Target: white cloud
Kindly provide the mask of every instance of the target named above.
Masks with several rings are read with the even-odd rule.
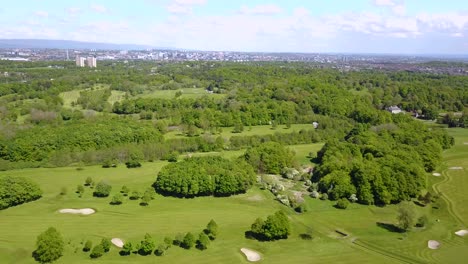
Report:
[[[301,17],[308,16],[310,15],[310,11],[307,9],[303,7],[298,7],[293,10],[293,15],[296,17]]]
[[[34,12],[35,15],[39,17],[47,17],[49,16],[48,12],[44,11],[38,11]]]
[[[249,8],[251,7],[245,6],[245,5],[240,8],[239,13],[246,15],[273,15],[281,13],[283,10],[278,5],[272,4],[267,4],[263,5],[259,5]]]
[[[77,7],[71,7],[67,9],[66,8],[66,12],[71,15],[75,15],[81,13],[82,11],[82,9]]]
[[[207,1],[205,0],[174,0],[174,3],[180,5],[202,5],[206,4]]]
[[[193,13],[193,6],[197,6],[198,5],[200,6],[206,4],[206,0],[172,0],[170,4],[166,6],[167,11],[172,14],[179,14],[188,15]]]
[[[391,6],[389,7],[397,5],[395,1],[393,0],[374,0],[374,4],[378,6]]]
[[[93,11],[100,13],[107,13],[108,11],[108,10],[105,6],[97,4],[91,4],[90,7]]]

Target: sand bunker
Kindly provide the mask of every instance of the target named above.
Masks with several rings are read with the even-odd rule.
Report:
[[[468,145],[468,142],[465,142],[462,144],[467,145]]]
[[[121,240],[123,239],[117,238],[112,238],[111,240],[112,244],[113,244],[117,247],[122,248],[124,244],[125,243]]]
[[[240,248],[241,252],[245,255],[248,261],[255,262],[261,260],[260,254],[258,252],[245,248]]]
[[[60,213],[77,214],[87,215],[94,214],[95,212],[95,210],[90,208],[86,208],[82,209],[63,209],[59,210]]]
[[[460,167],[449,167],[450,170],[461,170],[464,168]]]
[[[456,232],[455,233],[455,234],[462,237],[468,235],[468,230],[460,230]]]
[[[432,174],[433,176],[440,177],[441,175],[442,174],[436,172]]]
[[[438,249],[440,247],[440,243],[438,241],[434,240],[429,240],[428,243],[428,248],[433,249]]]

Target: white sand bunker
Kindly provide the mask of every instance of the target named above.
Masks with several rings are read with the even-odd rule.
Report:
[[[429,240],[428,243],[428,248],[433,249],[438,249],[440,247],[440,243],[438,241],[434,240]]]
[[[87,215],[94,214],[95,212],[95,210],[90,208],[86,208],[82,209],[63,209],[59,210],[60,213],[77,214]]]
[[[432,174],[433,176],[440,177],[441,175],[442,174],[436,172]]]
[[[468,142],[465,142],[462,144],[467,145],[468,145]]]
[[[464,168],[460,167],[449,167],[450,170],[461,170]]]
[[[255,251],[245,248],[240,248],[241,252],[245,255],[248,261],[255,262],[261,260],[261,257],[259,253]]]
[[[112,244],[113,244],[117,247],[122,248],[124,244],[123,240],[119,238],[112,238],[111,240]]]
[[[468,230],[460,230],[456,232],[455,233],[455,234],[462,237],[468,235]]]

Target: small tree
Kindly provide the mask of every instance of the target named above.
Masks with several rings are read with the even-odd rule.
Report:
[[[257,218],[251,226],[251,231],[256,235],[261,235],[263,232],[264,220],[261,218]]]
[[[342,209],[346,209],[348,207],[349,203],[349,202],[346,198],[342,198],[338,200],[335,206],[336,206],[336,208]]]
[[[91,240],[87,240],[83,248],[84,253],[85,252],[89,252],[91,250],[92,246],[92,242]]]
[[[181,245],[183,248],[188,249],[192,248],[195,244],[196,241],[195,238],[191,232],[188,232],[185,236],[181,244]]]
[[[84,183],[85,186],[90,186],[93,182],[92,178],[91,177],[87,177],[85,181],[85,185]]]
[[[127,168],[137,168],[141,167],[141,163],[139,161],[135,160],[131,160],[125,163]]]
[[[149,203],[151,200],[151,196],[149,194],[145,193],[141,199],[140,204],[141,206],[145,206],[149,205]]]
[[[105,197],[109,196],[110,193],[112,189],[112,186],[106,182],[104,181],[100,181],[96,186],[94,192],[93,191],[93,196],[98,197]]]
[[[101,241],[102,249],[103,247],[104,252],[108,252],[109,251],[112,244],[110,240],[111,239],[105,238],[104,237]]]
[[[62,235],[55,228],[51,227],[44,232],[40,234],[37,238],[36,245],[36,249],[33,253],[33,257],[34,257],[36,261],[43,263],[52,262],[56,260],[62,256],[64,249],[64,243]]]
[[[165,245],[166,243],[166,247],[167,249],[170,248],[173,242],[172,238],[168,237],[165,237],[164,240]]]
[[[145,236],[143,241],[141,241],[138,251],[139,254],[144,256],[148,255],[152,253],[155,247],[155,244],[151,236],[147,233]]]
[[[216,222],[212,219],[211,219],[209,223],[207,225],[205,232],[211,240],[214,240],[216,237],[218,233],[218,226]]]
[[[98,258],[102,256],[103,256],[104,252],[105,252],[103,247],[102,244],[99,244],[95,246],[92,250],[90,254],[90,257],[93,258]]]
[[[403,230],[408,231],[414,224],[414,219],[415,215],[414,208],[409,205],[410,204],[404,203],[403,205],[402,203],[398,209],[398,213],[397,218],[399,227]]]
[[[136,191],[132,191],[131,195],[129,196],[130,200],[137,200],[141,197],[141,193],[139,191],[135,190]]]
[[[131,242],[126,242],[123,246],[121,251],[118,253],[123,256],[127,256],[131,254],[133,250],[133,246]]]
[[[210,242],[210,238],[203,232],[201,232],[197,241],[197,248],[201,250],[206,250]]]
[[[424,216],[419,217],[416,224],[416,227],[421,227],[421,228],[426,226],[428,224],[429,220],[427,216],[426,215],[422,215]]]
[[[327,193],[323,193],[320,198],[322,200],[328,200],[328,194]]]
[[[112,199],[110,203],[112,205],[118,205],[122,204],[123,200],[123,196],[119,193],[117,194],[115,194]]]
[[[85,190],[83,186],[82,185],[78,185],[77,188],[76,193],[80,196],[78,197],[82,197],[83,194]]]
[[[123,196],[127,196],[130,191],[130,190],[127,186],[123,185],[121,190],[120,193],[122,193]]]
[[[154,254],[158,256],[160,256],[164,255],[167,248],[165,243],[159,245],[158,246],[155,251]]]
[[[173,241],[173,245],[180,246],[181,246],[182,242],[184,238],[184,234],[180,233],[176,235]]]
[[[67,192],[68,192],[66,187],[62,187],[60,192],[61,193],[59,194],[63,196],[67,194]]]

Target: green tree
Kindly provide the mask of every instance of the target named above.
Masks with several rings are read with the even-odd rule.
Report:
[[[206,229],[204,230],[205,232],[211,240],[215,240],[217,235],[218,235],[218,226],[216,222],[212,219],[211,219],[209,223],[207,225]]]
[[[263,219],[261,218],[257,218],[251,226],[251,231],[255,234],[259,235],[263,234],[263,227],[265,223]]]
[[[93,196],[98,197],[108,197],[112,189],[112,186],[106,182],[104,181],[100,181],[96,186],[93,193]]]
[[[131,254],[133,250],[133,246],[131,242],[126,242],[123,246],[121,251],[118,253],[122,256],[127,256]]]
[[[342,198],[338,200],[336,204],[335,203],[336,208],[342,209],[346,209],[348,207],[349,203],[349,202],[346,198]]]
[[[0,177],[0,210],[3,209],[39,199],[42,195],[43,192],[37,184],[29,179],[21,177],[3,176],[5,177]]]
[[[101,241],[102,249],[103,247],[104,252],[108,252],[109,251],[112,244],[110,239],[106,238],[103,238]]]
[[[255,168],[258,172],[263,173],[280,174],[282,169],[285,167],[294,167],[294,154],[288,149],[279,143],[275,142],[267,142],[263,143],[256,147],[249,148],[244,155],[244,159]]]
[[[139,191],[135,190],[134,190],[129,197],[130,200],[137,200],[141,197],[141,193]]]
[[[184,237],[182,242],[180,246],[186,249],[190,249],[191,248],[195,245],[196,241],[194,235],[190,232],[188,232]]]
[[[82,196],[85,190],[83,186],[82,185],[78,185],[77,188],[76,193],[78,193],[79,197],[83,197]]]
[[[151,195],[147,193],[145,193],[141,198],[140,204],[141,206],[145,206],[149,205],[149,203],[151,200]]]
[[[87,240],[85,243],[84,248],[83,246],[83,251],[85,252],[89,252],[91,250],[92,246],[92,242],[91,240]]]
[[[103,247],[102,244],[99,244],[95,246],[92,250],[90,254],[90,257],[93,258],[98,258],[104,255],[105,252]]]
[[[291,231],[290,223],[288,218],[283,211],[277,211],[276,213],[267,217],[266,221],[262,222],[264,221],[258,217],[251,227],[251,231],[256,238],[262,240],[268,240],[287,239]]]
[[[123,200],[123,198],[122,194],[119,193],[115,194],[112,198],[112,199],[110,203],[112,205],[118,205],[122,204]]]
[[[127,186],[123,185],[125,186],[122,186],[122,188],[120,192],[121,192],[123,196],[127,196],[130,191],[130,190]]]
[[[144,256],[149,255],[152,253],[155,248],[155,243],[152,237],[148,233],[146,234],[145,235],[144,240],[142,240],[138,249],[138,252],[139,254]]]
[[[197,248],[201,250],[203,250],[207,249],[209,244],[210,244],[210,238],[203,232],[202,231],[199,235],[197,242]]]
[[[93,183],[93,179],[91,177],[87,177],[85,181],[85,186],[89,186]]]
[[[159,244],[154,253],[155,255],[160,256],[164,255],[166,250],[167,250],[167,247],[165,243],[161,244]]]
[[[131,254],[133,250],[133,246],[131,242],[128,241],[127,243],[126,241],[119,253],[122,256],[127,256]]]
[[[170,237],[165,237],[164,240],[165,245],[166,243],[166,248],[170,248],[173,243],[173,239]]]
[[[398,223],[399,226],[402,230],[407,231],[414,225],[415,217],[415,213],[414,209],[411,205],[407,203],[404,203],[400,205],[398,209],[398,213],[397,217]]]
[[[39,262],[44,263],[52,262],[58,259],[62,256],[64,249],[64,243],[63,238],[59,231],[52,227],[50,227],[44,232],[40,234],[37,238],[36,245],[36,250],[32,253],[35,260]]]

